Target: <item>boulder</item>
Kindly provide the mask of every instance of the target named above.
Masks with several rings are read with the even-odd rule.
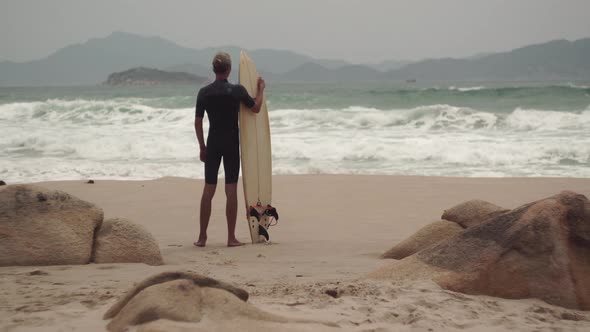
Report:
[[[444,212],[441,218],[445,220],[456,222],[464,228],[469,228],[478,225],[487,219],[509,211],[509,210],[485,201],[475,199],[462,203],[444,211]]]
[[[590,203],[585,196],[566,191],[557,195],[522,206],[509,212],[492,217],[481,224],[470,228],[450,239],[423,250],[415,255],[382,267],[370,274],[369,278],[386,279],[431,279],[445,289],[471,294],[482,294],[513,299],[538,298],[552,304],[574,309],[590,310]]]
[[[151,265],[163,265],[163,260],[157,242],[150,232],[142,226],[125,219],[118,218],[105,220],[95,236],[95,243],[93,257],[94,263],[145,263]]]
[[[320,331],[324,332],[335,331],[342,331],[337,325],[328,323],[316,322],[306,322],[290,320],[286,322],[276,322],[264,320],[258,320],[245,317],[239,317],[228,320],[221,317],[213,317],[207,316],[208,319],[197,323],[193,322],[180,322],[162,319],[139,326],[136,331],[139,332],[199,332],[222,331],[269,331],[292,332],[313,332]]]
[[[108,319],[112,318],[120,312],[121,310],[132,298],[145,289],[151,286],[175,280],[184,279],[188,280],[200,287],[219,288],[233,294],[245,303],[250,295],[244,290],[231,285],[211,278],[205,277],[193,272],[175,271],[177,272],[163,272],[150,277],[142,281],[127,292],[125,296],[120,299],[104,314],[103,318]]]
[[[410,237],[397,244],[387,252],[383,254],[382,258],[401,259],[414,254],[428,247],[432,246],[457,234],[465,230],[460,225],[454,222],[443,220],[428,224],[419,230]]]
[[[41,187],[30,185],[11,185],[0,188],[0,266],[29,265],[88,264],[91,258],[95,230],[100,226],[103,220],[103,211],[99,208],[92,204],[81,200],[62,191],[50,190]]]
[[[461,232],[466,228],[472,227],[477,225],[492,217],[508,212],[508,210],[488,202],[480,200],[471,200],[453,207],[444,211],[442,218],[443,220],[432,223],[422,228],[410,237],[394,246],[382,256],[383,258],[402,259],[449,238]]]
[[[203,321],[209,326],[204,330],[224,330],[223,325],[230,321],[244,320],[258,322],[269,322],[280,323],[306,321],[289,319],[262,311],[245,302],[248,292],[224,283],[189,272],[170,272],[151,277],[132,289],[122,300],[118,302],[105,314],[104,319],[113,318],[106,327],[111,332],[125,331],[128,327],[159,321],[159,324],[141,327],[145,331],[169,331],[192,330],[188,327],[174,326],[174,322],[190,322],[197,323]]]

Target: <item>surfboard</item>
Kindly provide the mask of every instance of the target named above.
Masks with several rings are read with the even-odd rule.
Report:
[[[269,240],[268,229],[273,218],[278,219],[275,209],[271,207],[272,199],[272,172],[271,141],[269,117],[265,97],[259,113],[255,113],[241,103],[239,117],[242,175],[246,212],[246,216],[251,237],[253,243],[265,242]],[[254,98],[257,94],[257,83],[259,75],[253,62],[243,50],[240,55],[239,74],[239,83],[245,87],[249,94]]]

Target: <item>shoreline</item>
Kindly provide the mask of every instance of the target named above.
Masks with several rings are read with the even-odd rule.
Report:
[[[534,180],[558,180],[562,179],[575,180],[588,180],[590,177],[564,176],[465,176],[443,175],[418,175],[396,174],[371,174],[349,173],[314,173],[312,174],[272,174],[273,178],[290,177],[381,177],[396,178],[437,179],[435,178],[450,179],[499,180],[510,180],[508,179],[523,180],[527,179]],[[134,178],[98,178],[90,176],[78,179],[55,179],[35,181],[17,182],[6,182],[7,185],[18,184],[36,184],[62,182],[86,182],[90,180],[97,181],[128,182],[140,182],[157,181],[169,179],[181,179],[191,181],[204,181],[204,178],[168,175],[155,178],[142,178],[138,179]],[[223,184],[224,177],[220,174],[218,178],[219,184]],[[240,171],[239,183],[241,183],[242,176]],[[1,180],[7,181],[4,177]]]

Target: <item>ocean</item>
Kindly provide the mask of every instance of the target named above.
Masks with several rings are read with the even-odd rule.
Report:
[[[590,177],[590,82],[521,82],[517,83],[469,82],[439,83],[277,83],[267,82],[267,97],[271,125],[274,174],[363,174],[486,177]],[[0,88],[0,179],[12,183],[53,180],[120,179],[130,180],[153,179],[168,176],[203,178],[203,166],[198,159],[198,146],[193,128],[195,99],[199,86],[162,86],[128,87],[86,86],[88,87]]]

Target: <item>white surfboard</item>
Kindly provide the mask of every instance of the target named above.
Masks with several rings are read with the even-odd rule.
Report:
[[[242,104],[240,110],[240,136],[242,171],[242,176],[246,209],[246,215],[251,236],[252,243],[268,241],[268,230],[272,217],[267,213],[267,206],[271,206],[272,198],[272,171],[271,142],[269,120],[266,99],[263,100],[260,112],[256,114]],[[253,62],[243,50],[240,55],[239,78],[239,83],[243,85],[252,97],[257,96],[257,83],[259,75]]]

